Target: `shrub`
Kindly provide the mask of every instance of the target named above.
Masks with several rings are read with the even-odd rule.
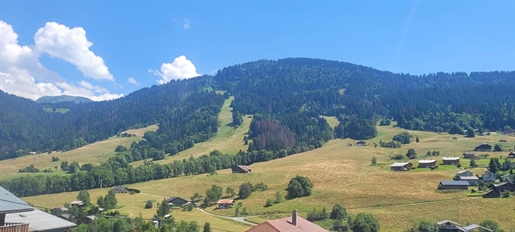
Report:
[[[297,177],[291,179],[288,185],[287,189],[288,193],[288,197],[291,199],[299,197],[307,196],[311,195],[313,185],[309,178],[302,176],[295,176]]]
[[[265,207],[268,207],[273,206],[274,202],[272,199],[267,199],[266,204],[265,202]]]
[[[403,157],[405,156],[398,154],[393,157],[391,158],[397,160],[401,160],[405,158]]]
[[[409,144],[410,142],[410,134],[407,132],[403,132],[401,133],[400,133],[394,136],[392,140],[395,141],[400,142],[402,144]]]
[[[145,209],[149,209],[153,207],[153,204],[151,200],[148,200],[145,205]]]
[[[194,207],[193,204],[190,204],[186,205],[183,209],[183,211],[192,211]]]
[[[58,162],[60,159],[57,157],[52,157],[52,162]]]

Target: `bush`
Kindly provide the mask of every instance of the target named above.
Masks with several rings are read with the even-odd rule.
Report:
[[[252,188],[251,184],[247,182],[240,185],[239,192],[238,194],[239,198],[244,199],[250,196],[252,192]]]
[[[151,200],[148,200],[145,205],[145,209],[149,209],[153,207],[153,204]]]
[[[401,160],[405,158],[403,157],[405,156],[398,154],[393,157],[391,158],[397,160]]]
[[[190,204],[186,205],[183,209],[183,211],[192,211],[194,207],[194,205],[193,204]]]
[[[400,133],[394,136],[392,140],[395,141],[400,142],[402,144],[410,144],[410,134],[407,132],[404,132]]]
[[[312,222],[316,221],[320,221],[325,220],[329,218],[329,216],[327,212],[325,207],[321,210],[323,211],[316,211],[314,208],[312,212],[308,212],[307,219],[307,220]]]
[[[267,199],[266,204],[265,202],[265,207],[268,207],[273,206],[274,202],[272,199]]]
[[[299,197],[307,196],[311,195],[313,185],[309,178],[302,176],[295,176],[297,177],[291,179],[288,185],[287,189],[288,193],[288,197],[291,199]]]
[[[58,162],[60,159],[57,157],[52,157],[52,162]]]

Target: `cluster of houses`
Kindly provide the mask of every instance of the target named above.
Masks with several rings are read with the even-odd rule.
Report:
[[[484,227],[476,224],[472,224],[467,226],[462,226],[459,224],[455,222],[448,220],[442,220],[444,221],[437,222],[439,232],[473,232],[477,231],[484,232],[493,232],[493,230]]]

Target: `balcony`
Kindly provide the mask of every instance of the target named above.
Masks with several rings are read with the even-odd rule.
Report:
[[[5,225],[4,226],[0,226],[0,232],[29,232],[29,224],[21,223],[5,223]]]

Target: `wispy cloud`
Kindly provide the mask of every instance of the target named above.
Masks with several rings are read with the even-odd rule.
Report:
[[[190,28],[191,25],[189,20],[188,19],[183,17],[184,18],[178,18],[180,19],[174,18],[172,18],[172,21],[175,23],[182,23],[183,27],[185,30]]]
[[[129,83],[135,85],[139,87],[141,83],[137,82],[134,78],[130,77],[129,76],[128,81]]]
[[[183,18],[183,23],[184,21],[183,25],[184,29],[189,29],[190,27],[190,23],[188,19],[187,18]]]

